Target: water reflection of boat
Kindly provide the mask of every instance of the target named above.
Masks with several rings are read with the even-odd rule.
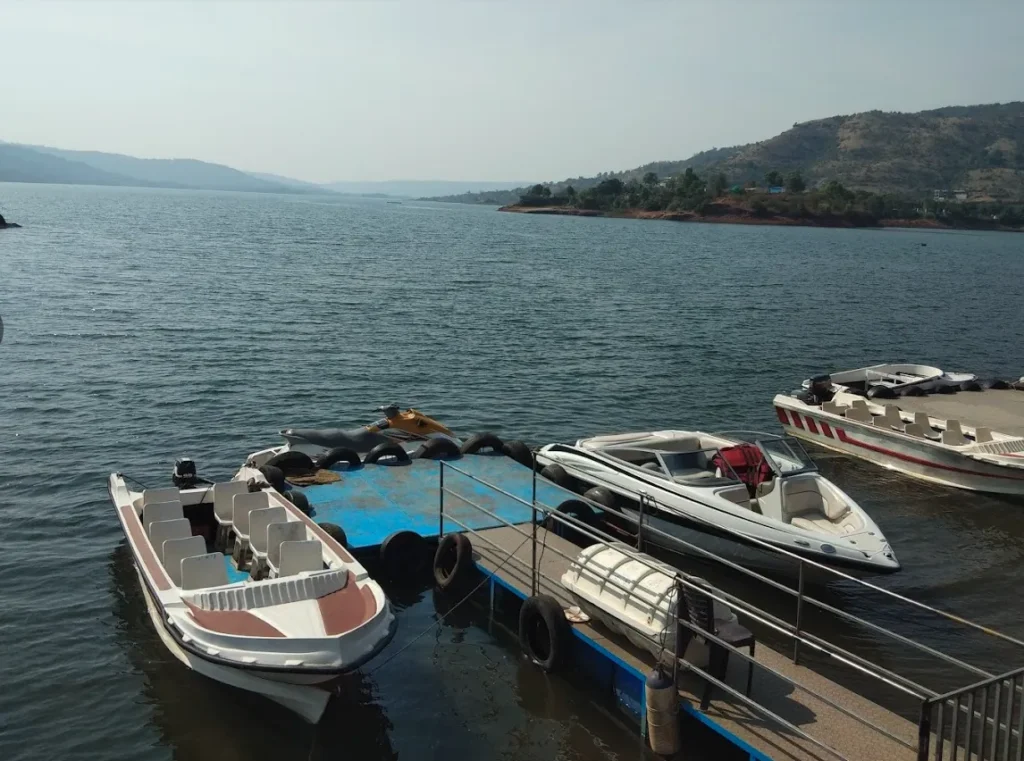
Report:
[[[123,542],[111,554],[109,569],[119,643],[133,666],[144,678],[142,690],[145,702],[152,707],[152,721],[176,759],[201,759],[224,756],[228,748],[232,759],[261,757],[331,759],[342,757],[381,760],[397,758],[389,739],[391,725],[374,694],[372,680],[358,671],[342,677],[319,725],[311,727],[296,716],[252,694],[237,691],[183,669],[175,658],[166,650],[150,624],[142,591],[138,586],[130,551]]]

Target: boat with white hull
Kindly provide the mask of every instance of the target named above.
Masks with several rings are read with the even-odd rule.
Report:
[[[922,480],[966,490],[1024,496],[1024,437],[1017,431],[1024,431],[1024,393],[1012,390],[961,391],[955,396],[943,393],[931,397],[906,395],[892,401],[879,397],[868,399],[837,384],[826,386],[820,382],[817,388],[809,386],[807,391],[792,395],[778,394],[773,401],[779,421],[787,434]],[[1013,430],[1003,433],[983,423],[1013,426]]]
[[[231,482],[191,488],[131,490],[121,473],[109,476],[108,491],[132,554],[151,620],[166,648],[188,667],[215,680],[268,697],[314,724],[321,718],[337,678],[367,662],[389,642],[395,631],[395,617],[381,588],[340,544],[287,500],[272,490],[249,493],[245,482]],[[218,532],[218,518],[229,515],[230,531]],[[232,548],[229,556],[218,547]]]
[[[826,379],[838,390],[857,392],[867,395],[873,389],[880,390],[884,389],[894,392],[891,394],[881,393],[888,399],[904,394],[912,388],[937,390],[943,387],[949,387],[976,381],[977,376],[969,373],[948,373],[937,367],[919,364],[893,363],[884,363],[861,368],[833,373],[828,376],[821,376],[803,381],[803,387],[808,388],[817,381]]]
[[[638,522],[643,501],[643,524],[656,529],[649,541],[673,551],[697,555],[686,543],[759,570],[795,574],[798,563],[778,549],[851,574],[890,573],[899,570],[900,564],[880,528],[852,498],[821,475],[797,441],[767,434],[744,436],[675,430],[666,430],[586,438],[571,444],[551,444],[538,451],[536,458],[555,482],[561,474],[546,467],[557,464],[568,476],[582,483],[588,497]]]

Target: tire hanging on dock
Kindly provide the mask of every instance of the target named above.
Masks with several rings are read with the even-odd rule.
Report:
[[[530,596],[521,607],[519,621],[519,641],[525,655],[535,664],[548,673],[558,670],[564,663],[571,640],[571,628],[558,601],[549,595]]]
[[[430,562],[429,549],[423,537],[411,530],[402,530],[389,535],[381,544],[379,551],[381,565],[386,575],[394,581],[401,583],[411,583],[421,581]]]
[[[472,545],[469,537],[461,533],[451,533],[444,536],[439,543],[433,559],[433,575],[437,588],[443,591],[468,588],[475,576],[476,569],[473,560],[473,554]]]
[[[279,492],[284,491],[286,486],[285,481],[285,475],[282,469],[273,465],[265,464],[258,469],[259,471],[270,485]]]
[[[306,515],[310,515],[311,509],[309,501],[305,494],[298,488],[293,487],[283,492],[282,496],[289,501],[302,512]]]
[[[505,443],[502,449],[503,453],[508,457],[532,470],[535,466],[535,460],[533,452],[525,442],[518,440],[514,440]]]
[[[364,464],[374,464],[383,458],[392,458],[398,463],[408,463],[410,459],[409,455],[401,446],[396,443],[390,442],[385,442],[376,446],[367,454],[363,460]]]
[[[326,523],[319,523],[318,526],[327,534],[342,546],[343,548],[348,549],[348,542],[346,533],[338,524]]]
[[[286,477],[292,474],[304,474],[314,470],[315,466],[313,460],[303,452],[290,450],[273,456],[265,463],[264,467],[277,467]]]
[[[460,449],[461,453],[466,455],[471,454],[475,454],[484,449],[490,449],[496,452],[502,452],[504,444],[501,439],[493,433],[486,432],[475,434],[467,439]]]
[[[540,472],[541,476],[560,487],[569,491],[574,491],[575,481],[562,466],[556,463],[552,463],[545,466]]]
[[[615,493],[606,487],[596,486],[587,490],[584,494],[584,498],[611,510],[617,509],[617,501]]]

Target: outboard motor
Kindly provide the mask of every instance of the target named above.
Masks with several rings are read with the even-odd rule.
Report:
[[[808,392],[814,399],[813,404],[820,404],[832,401],[834,394],[832,390],[832,383],[830,375],[825,374],[812,377],[809,383]]]
[[[172,483],[180,489],[189,489],[196,488],[200,480],[198,477],[195,462],[190,458],[184,457],[176,460],[172,475]]]

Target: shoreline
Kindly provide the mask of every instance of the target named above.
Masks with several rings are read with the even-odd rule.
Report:
[[[753,213],[741,213],[702,215],[692,212],[654,211],[634,210],[612,211],[579,209],[570,207],[552,206],[531,207],[512,204],[500,207],[498,211],[511,213],[629,219],[647,219],[716,224],[733,224],[874,229],[889,228],[907,228],[949,230],[975,230],[1005,232],[1024,232],[1024,228],[1017,228],[991,224],[963,225],[946,224],[934,219],[885,219],[862,224],[839,216],[829,215],[794,217],[779,215],[758,216]]]

